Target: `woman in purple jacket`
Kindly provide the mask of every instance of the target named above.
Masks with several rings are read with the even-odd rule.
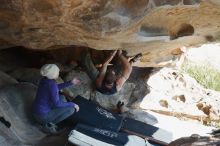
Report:
[[[40,72],[43,77],[40,81],[35,99],[32,106],[33,114],[34,118],[43,126],[43,131],[51,133],[56,133],[56,124],[73,115],[75,111],[78,112],[80,107],[76,104],[72,102],[67,102],[64,100],[65,98],[59,95],[59,90],[72,85],[76,85],[80,84],[80,80],[76,78],[70,81],[64,83],[58,84],[57,84],[55,80],[59,77],[59,68],[54,64],[46,64],[41,68]]]

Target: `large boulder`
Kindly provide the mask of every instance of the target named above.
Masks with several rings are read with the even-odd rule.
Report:
[[[204,43],[211,40],[215,41],[219,41],[219,21],[220,5],[218,0],[209,0],[205,1],[199,0],[130,0],[110,0],[76,0],[72,1],[54,0],[2,0],[0,8],[0,48],[5,48],[13,46],[23,46],[29,48],[43,50],[61,48],[65,46],[70,46],[75,45],[84,46],[101,50],[103,49],[107,50],[112,49],[122,48],[128,51],[131,56],[142,51],[145,57],[141,60],[142,64],[138,66],[163,66],[167,64],[179,55],[172,52],[178,48],[184,46],[189,46]]]
[[[42,139],[45,135],[40,131],[39,130],[36,125],[32,118],[31,107],[33,100],[34,100],[37,88],[33,84],[23,83],[22,84],[18,84],[6,86],[0,89],[0,111],[3,115],[3,116],[7,121],[11,123],[11,125],[10,130],[16,135],[16,139],[17,139],[21,142],[26,144],[30,144],[38,141]]]
[[[75,77],[79,79],[80,79],[81,83],[82,84],[78,85],[74,86],[74,85],[69,87],[65,89],[63,90],[70,95],[70,96],[75,97],[78,95],[79,95],[87,99],[90,99],[91,98],[91,94],[93,90],[93,84],[91,80],[87,74],[85,73],[86,72],[73,70],[67,74],[64,78],[64,81],[68,81],[73,79]]]
[[[38,83],[41,77],[40,74],[40,70],[35,68],[19,68],[15,70],[14,70],[11,72],[9,74],[20,82],[27,82],[32,83],[36,85],[38,85]]]
[[[0,123],[0,145],[3,146],[25,146],[25,144],[22,144],[16,137],[16,136],[11,129],[7,128],[4,124]]]
[[[18,81],[12,77],[5,73],[1,71],[0,72],[0,88],[7,85],[16,84],[18,83]]]

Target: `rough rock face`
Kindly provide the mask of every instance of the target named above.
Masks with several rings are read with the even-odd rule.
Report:
[[[17,84],[18,82],[16,80],[5,73],[1,71],[0,72],[0,88],[5,86],[13,84]]]
[[[219,92],[214,91],[209,89],[206,89],[197,83],[195,79],[192,78],[186,74],[180,72],[174,69],[164,68],[159,71],[154,73],[149,79],[147,83],[150,89],[150,93],[146,95],[140,105],[141,108],[145,109],[149,109],[163,114],[190,118],[190,119],[201,120],[205,123],[209,120],[219,120],[219,101],[220,103],[219,96],[220,96]]]
[[[34,99],[36,92],[37,88],[33,85],[28,83],[19,83],[21,84],[9,85],[4,87],[0,89],[0,105],[1,103],[0,110],[0,114],[11,123],[11,126],[8,132],[8,133],[13,132],[13,134],[17,136],[10,139],[17,139],[21,142],[26,143],[24,144],[31,143],[38,141],[43,138],[46,135],[40,131],[36,126],[36,123],[34,123],[31,114],[31,105]],[[1,134],[3,132],[1,131],[0,131]]]
[[[86,46],[97,49],[109,49],[124,48],[132,55],[138,52],[143,52],[145,55],[140,66],[162,66],[167,64],[171,60],[176,58],[182,52],[174,53],[178,48],[184,45],[188,46],[203,43],[208,40],[214,41],[219,39],[220,16],[220,3],[216,0],[207,0],[205,1],[197,0],[114,0],[110,1],[106,0],[72,0],[70,1],[62,0],[2,0],[0,8],[0,44],[1,48],[13,46],[24,46],[28,48],[37,49],[59,48],[65,46],[77,45]]]

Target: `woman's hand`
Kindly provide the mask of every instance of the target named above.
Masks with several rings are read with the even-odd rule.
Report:
[[[71,80],[72,84],[76,85],[80,85],[81,83],[81,81],[77,78],[73,78],[72,82]]]
[[[76,111],[77,113],[79,111],[79,107],[76,103],[74,107]]]

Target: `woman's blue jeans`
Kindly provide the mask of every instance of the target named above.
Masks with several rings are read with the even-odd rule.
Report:
[[[38,122],[42,124],[52,123],[56,124],[66,119],[74,114],[75,110],[75,108],[71,107],[61,107],[59,108],[55,108],[50,111],[47,113],[43,115],[38,116],[40,115],[33,114],[34,117],[37,121]],[[65,97],[60,96],[61,100],[64,100]]]
[[[42,124],[51,123],[57,124],[58,123],[73,115],[75,111],[76,110],[72,107],[65,107],[61,108],[57,108],[53,109],[49,112],[45,114],[40,116],[35,114],[34,113],[34,118],[40,123]]]

